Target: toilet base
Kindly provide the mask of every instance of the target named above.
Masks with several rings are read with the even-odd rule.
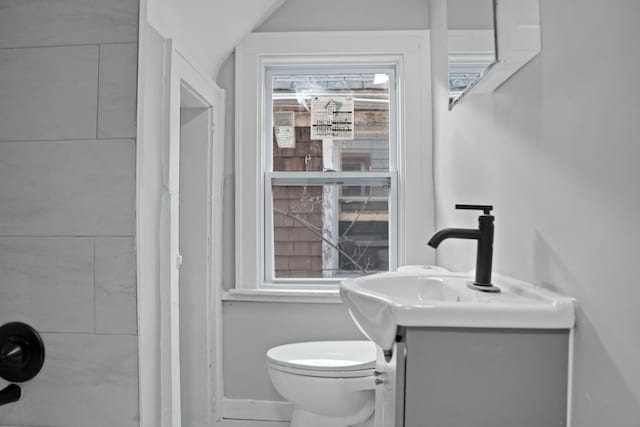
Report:
[[[348,424],[349,420],[348,418],[337,418],[318,415],[298,408],[294,408],[291,421],[290,427],[374,427],[374,416],[372,415],[365,421],[355,425]]]

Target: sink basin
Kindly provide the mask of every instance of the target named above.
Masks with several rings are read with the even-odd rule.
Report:
[[[391,349],[399,327],[513,328],[526,329],[571,329],[575,322],[573,299],[559,295],[546,289],[494,273],[493,283],[501,289],[501,293],[486,293],[468,288],[466,284],[474,279],[471,275],[463,273],[447,273],[437,269],[415,269],[377,274],[343,281],[340,286],[340,294],[352,318],[365,335],[384,349]]]

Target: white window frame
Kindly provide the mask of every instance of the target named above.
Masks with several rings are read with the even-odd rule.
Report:
[[[271,150],[264,142],[272,137],[263,130],[272,127],[264,109],[266,90],[270,85],[266,78],[268,68],[280,65],[293,66],[357,64],[359,59],[365,66],[375,62],[394,66],[396,74],[397,96],[397,151],[389,156],[396,155],[397,179],[392,180],[397,193],[396,247],[394,260],[390,260],[390,265],[433,263],[433,253],[427,249],[426,240],[434,228],[430,70],[429,57],[429,31],[366,31],[357,32],[251,33],[236,47],[236,115],[235,138],[236,238],[236,289],[232,293],[280,292],[283,287],[282,282],[273,289],[273,285],[265,282],[265,236],[268,232],[265,225],[266,192],[265,169]],[[288,282],[288,288],[295,290],[301,286],[314,295],[319,291],[301,280],[297,283]],[[324,284],[320,289],[336,291],[338,287]]]
[[[264,252],[264,279],[262,288],[283,289],[281,288],[307,289],[312,285],[322,289],[340,282],[341,278],[276,278],[274,265],[273,206],[272,184],[285,181],[292,185],[299,185],[304,181],[318,185],[336,183],[347,185],[381,185],[386,184],[390,187],[388,204],[389,208],[389,235],[388,239],[389,251],[389,269],[395,270],[397,260],[397,155],[398,143],[397,120],[398,115],[397,98],[396,63],[386,58],[362,56],[348,62],[349,58],[328,55],[322,57],[327,61],[317,66],[293,66],[284,58],[266,63],[265,89],[263,99],[264,119],[261,145],[264,149],[262,170],[265,174],[264,185]],[[309,172],[273,171],[272,126],[273,84],[273,75],[314,74],[325,74],[352,74],[362,73],[366,74],[385,73],[389,75],[389,116],[390,120],[389,137],[389,167],[387,171],[373,172],[332,172],[329,176],[322,172]],[[302,64],[316,61],[318,57],[296,57],[295,64]]]

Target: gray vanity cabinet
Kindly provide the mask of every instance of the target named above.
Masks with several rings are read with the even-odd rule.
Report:
[[[405,350],[404,363],[396,364],[395,377],[404,378],[404,384],[394,378],[397,396],[403,396],[404,402],[397,402],[395,421],[379,427],[488,427],[559,427],[566,426],[569,330],[539,330],[448,328],[406,328],[396,346]]]

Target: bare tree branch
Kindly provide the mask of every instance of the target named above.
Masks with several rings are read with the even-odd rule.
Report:
[[[340,243],[346,239],[347,234],[350,230],[355,224],[358,220],[366,208],[372,196],[371,192],[369,192],[369,195],[360,208],[356,212],[356,216],[342,234],[339,238]],[[354,256],[357,255],[356,263],[360,261],[365,254],[367,249],[370,247],[371,241],[368,241],[366,247],[362,249],[363,248],[356,248],[356,251],[354,252]],[[367,261],[367,266],[363,267],[366,269],[369,263]]]
[[[371,193],[369,196],[364,202],[361,208],[356,212],[357,214],[356,216],[343,233],[340,237],[341,239],[345,238],[346,235],[355,224],[368,204],[369,201],[371,197]]]
[[[368,271],[363,267],[354,259],[348,254],[332,242],[326,238],[319,232],[316,229],[317,227],[297,215],[293,214],[289,212],[274,208],[274,212],[275,212],[293,219],[301,224],[310,231],[336,250],[341,254],[347,258],[358,270],[365,274],[368,274]]]

